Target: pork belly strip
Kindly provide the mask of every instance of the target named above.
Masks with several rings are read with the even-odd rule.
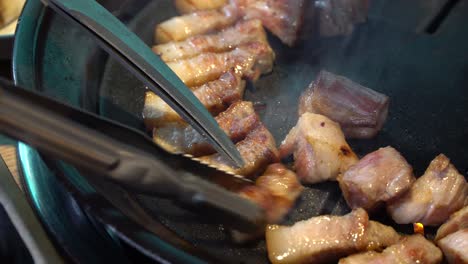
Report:
[[[193,88],[193,93],[207,109],[211,114],[216,115],[224,110],[233,103],[242,99],[245,87],[245,81],[241,80],[240,76],[231,68],[229,71],[225,73],[218,79]],[[147,91],[145,97],[145,103],[143,111],[143,116],[146,127],[150,131],[154,128],[163,125],[168,122],[180,122],[186,124],[179,115],[166,103],[158,96],[151,91]]]
[[[399,236],[393,228],[373,221],[369,221],[366,211],[362,209],[356,209],[344,216],[336,216],[324,215],[311,218],[307,220],[298,222],[291,226],[285,226],[271,225],[267,227],[266,235],[266,239],[268,254],[270,261],[275,264],[298,263],[330,263],[350,254],[362,251],[369,250],[380,249],[395,243],[399,240]]]
[[[420,263],[429,264],[436,264],[442,262],[442,252],[434,244],[427,240],[421,235],[418,234],[402,238],[397,244],[389,246],[381,253],[373,251],[357,254],[342,259],[337,263],[342,264],[360,264],[364,263],[373,264],[389,264],[393,263],[410,264],[416,264]]]
[[[283,219],[293,207],[296,200],[300,195],[304,188],[300,183],[293,171],[287,169],[283,164],[277,163],[268,166],[264,173],[256,180],[255,185],[248,186],[242,189],[238,192],[241,196],[246,198],[257,204],[266,211],[267,222],[271,224],[278,223],[283,220]],[[240,243],[254,239],[264,235],[264,230],[262,230],[257,233],[243,233],[236,231],[231,232],[232,237],[235,242]]]
[[[439,240],[448,235],[461,229],[468,228],[468,205],[467,205],[460,210],[454,213],[450,216],[449,220],[439,227],[439,228],[436,235],[435,240]]]
[[[306,1],[304,0],[233,0],[234,4],[238,7],[245,19],[260,19],[265,27],[275,35],[284,43],[292,47],[296,42],[302,25]]]
[[[175,42],[170,42],[154,46],[153,46],[152,50],[161,57],[162,60],[166,62],[190,58],[206,52],[222,52],[230,50],[242,44],[257,41],[267,43],[266,33],[260,20],[249,20],[239,22],[234,26],[223,30],[215,34],[193,36],[183,41]]]
[[[280,146],[280,156],[283,158],[293,153],[295,162],[294,166],[299,179],[304,183],[315,183],[328,180],[335,180],[339,173],[342,173],[359,160],[346,142],[339,125],[325,116],[311,113],[304,113],[299,119],[297,125],[293,127]]]
[[[319,11],[319,27],[321,36],[329,37],[343,35],[348,35],[353,32],[356,24],[365,22],[369,10],[370,0],[323,0],[319,1],[316,1],[316,7]]]
[[[389,204],[387,208],[394,221],[400,224],[406,224],[419,222],[425,225],[439,225],[446,221],[450,215],[464,206],[464,201],[468,194],[468,185],[463,175],[460,174],[445,155],[440,154],[432,161],[423,176],[417,179],[409,191],[401,197]]]
[[[414,181],[416,180],[413,174],[412,168],[398,151],[391,147],[385,147],[371,153],[363,157],[359,162],[352,166],[344,173],[338,176],[339,184],[348,205],[352,208],[357,208],[361,207],[367,210],[375,209],[381,203],[394,199],[410,189]]]
[[[175,0],[175,5],[178,12],[182,14],[190,13],[202,10],[218,9],[222,7],[227,4],[228,0]]]
[[[203,34],[227,27],[235,23],[239,16],[237,8],[227,5],[219,9],[211,10],[203,10],[188,14],[171,18],[157,25],[155,31],[155,42],[159,44],[174,41],[180,41],[192,36]]]
[[[153,129],[153,139],[158,145],[163,146],[171,152],[174,153],[181,153],[190,154],[195,156],[199,156],[211,154],[215,152],[214,148],[211,145],[204,137],[188,124],[174,123],[172,122]],[[243,101],[239,101],[234,103],[225,111],[216,116],[215,119],[223,131],[235,142],[237,142],[245,138],[249,132],[253,130],[261,121],[255,111],[251,102]]]
[[[356,83],[345,77],[322,70],[316,79],[303,93],[300,98],[298,114],[301,115],[306,112],[310,112],[324,115],[334,121],[339,123],[344,133],[347,138],[369,138],[374,137],[383,126],[387,118],[389,105],[389,99],[386,95],[382,94]]]
[[[218,78],[222,74],[232,68],[236,69],[236,72],[249,79],[256,80],[262,74],[270,72],[272,69],[275,55],[268,43],[258,42],[251,42],[240,46],[230,51],[222,53],[204,53],[192,58],[170,62],[166,63],[187,86],[196,86]]]
[[[454,233],[448,235],[437,242],[438,245],[442,250],[449,264],[464,264],[468,263],[468,228],[464,228]]]
[[[235,168],[231,166],[231,162],[227,160],[222,156],[218,154],[214,154],[209,156],[205,156],[198,158],[203,162],[208,163],[223,170],[248,177],[254,177],[263,172],[268,165],[279,161],[279,156],[275,141],[272,135],[264,125],[261,123],[247,135],[245,139],[237,143],[236,146],[245,162],[244,168]]]

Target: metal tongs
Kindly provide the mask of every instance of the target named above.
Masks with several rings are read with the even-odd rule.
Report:
[[[264,225],[264,211],[253,203],[217,185],[203,179],[208,177],[234,179],[232,175],[200,163],[187,157],[171,154],[154,144],[150,138],[141,132],[100,117],[66,105],[36,93],[13,86],[0,78],[0,132],[36,147],[40,151],[74,165],[82,171],[84,176],[97,175],[140,193],[150,194],[168,198],[198,213],[209,215],[220,222],[240,230],[250,231],[256,230]]]
[[[148,88],[159,96],[167,103],[186,121],[190,124],[202,135],[209,140],[217,151],[232,161],[235,166],[242,167],[244,162],[236,147],[223,131],[219,127],[217,123],[208,111],[177,76],[145,43],[114,16],[94,0],[40,0],[45,4],[49,6],[59,14],[76,22],[90,32],[107,52],[119,61],[138,78],[146,84]]]

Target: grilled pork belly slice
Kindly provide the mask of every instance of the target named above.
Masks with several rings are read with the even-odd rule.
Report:
[[[174,41],[180,41],[192,36],[203,34],[224,28],[234,24],[239,17],[238,9],[235,6],[227,5],[219,9],[199,11],[189,14],[174,17],[163,22],[157,25],[155,31],[155,42],[159,44]]]
[[[297,125],[293,127],[280,146],[280,156],[283,158],[293,153],[295,162],[295,170],[300,180],[304,183],[315,183],[328,180],[335,180],[339,173],[342,173],[359,160],[345,140],[344,136],[338,124],[324,116],[311,113],[304,113],[299,119]]]
[[[454,233],[448,235],[442,239],[437,242],[438,245],[442,250],[449,264],[464,264],[468,263],[468,228],[464,228]]]
[[[304,0],[234,0],[235,5],[238,7],[245,19],[260,19],[265,27],[275,35],[284,43],[292,47],[296,43],[300,29],[302,25],[306,1]]]
[[[439,225],[446,221],[452,213],[460,209],[464,206],[464,201],[468,194],[468,185],[463,175],[460,174],[445,155],[440,154],[432,161],[423,176],[418,179],[407,193],[393,202],[391,202],[387,208],[393,219],[400,224],[406,224],[419,222],[425,225]]]
[[[277,163],[268,166],[264,173],[256,181],[254,186],[249,186],[243,189],[239,193],[240,195],[255,202],[256,200],[256,192],[260,193],[263,197],[266,194],[267,199],[259,199],[262,200],[266,200],[268,204],[267,206],[264,202],[259,203],[265,210],[267,214],[267,219],[268,223],[279,223],[292,207],[294,203],[301,193],[303,189],[303,187],[298,180],[295,173],[287,169],[283,164]]]
[[[439,240],[448,235],[461,229],[468,228],[468,205],[467,205],[460,210],[454,213],[450,216],[449,220],[439,227],[439,228],[436,235],[435,240]]]
[[[288,169],[282,164],[276,163],[268,166],[264,173],[256,180],[255,185],[247,186],[239,191],[239,195],[248,199],[257,204],[266,211],[267,222],[271,224],[280,222],[288,213],[291,209],[304,188],[303,187],[298,180],[295,173]],[[236,231],[231,232],[232,237],[235,242],[240,243],[254,239],[264,234],[264,230],[262,230],[258,233],[243,233]]]
[[[231,104],[242,99],[245,87],[245,83],[236,72],[232,69],[225,73],[218,79],[204,84],[198,87],[193,88],[193,93],[207,109],[211,114],[216,115],[224,110]],[[145,97],[145,103],[143,111],[144,122],[148,130],[151,130],[156,127],[160,127],[168,122],[180,122],[186,124],[179,115],[166,103],[158,96],[151,91],[147,91]]]
[[[347,138],[370,138],[375,136],[385,123],[387,117],[389,104],[389,98],[385,95],[358,84],[342,76],[338,75],[322,70],[315,81],[311,83],[308,89],[304,91],[300,98],[298,114],[301,115],[306,112],[310,112],[327,116],[332,120],[339,123],[344,133]]]
[[[365,22],[369,8],[370,0],[321,0],[315,2],[315,6],[319,9],[319,21],[320,35],[322,36],[329,37],[341,35],[348,35],[352,33],[356,24]]]
[[[178,12],[182,14],[190,13],[202,10],[218,9],[222,7],[227,4],[227,0],[175,0],[175,5]]]
[[[263,172],[268,165],[279,161],[279,156],[275,141],[272,135],[264,125],[260,123],[260,124],[247,135],[245,139],[237,143],[236,146],[245,162],[244,168],[235,168],[231,166],[231,162],[227,160],[222,156],[218,154],[212,154],[214,155],[200,157],[201,161],[211,164],[223,170],[248,177],[253,177]]]
[[[183,41],[175,42],[170,42],[163,44],[157,45],[152,48],[154,52],[161,56],[161,59],[166,62],[190,58],[206,52],[222,52],[230,50],[240,45],[255,41],[267,43],[266,33],[260,20],[250,20],[239,22],[234,26],[221,31],[215,34],[193,36]]]
[[[193,128],[187,124],[176,123],[172,122],[153,129],[153,139],[158,145],[162,146],[173,153],[184,153],[196,156],[206,155],[214,153],[214,149],[206,139]],[[223,131],[235,142],[237,142],[245,138],[249,132],[253,130],[261,122],[255,111],[251,102],[243,101],[239,101],[234,103],[225,111],[216,116],[215,119]]]
[[[271,225],[267,227],[266,236],[267,249],[270,261],[275,264],[279,263],[283,264],[290,263],[327,263],[335,261],[344,256],[361,251],[379,249],[395,243],[399,240],[399,236],[393,228],[381,224],[373,221],[369,221],[366,211],[362,209],[356,209],[344,216],[335,216],[325,215],[314,217],[308,220],[295,223],[293,226],[285,226]]]
[[[170,62],[167,63],[168,65],[187,86],[196,86],[218,78],[222,74],[232,68],[236,69],[236,72],[249,79],[256,80],[262,74],[270,72],[272,69],[275,55],[268,43],[260,42],[252,42],[238,46],[233,50],[222,53],[204,53],[192,58]]]
[[[389,264],[393,263],[410,264],[416,264],[420,263],[429,264],[436,264],[442,262],[442,252],[434,244],[427,240],[421,235],[418,234],[402,238],[397,244],[389,246],[381,253],[373,251],[357,254],[342,259],[337,263],[342,264],[360,264],[364,263],[373,264]]]
[[[382,203],[393,199],[399,196],[411,188],[411,186],[415,180],[411,167],[400,153],[392,147],[385,147],[371,153],[362,158],[359,162],[352,166],[344,173],[338,176],[339,184],[348,205],[352,208],[357,208],[361,207],[367,210],[372,210]]]

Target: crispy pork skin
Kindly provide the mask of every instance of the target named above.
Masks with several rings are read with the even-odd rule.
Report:
[[[352,208],[357,208],[361,207],[367,210],[375,209],[379,204],[396,198],[411,188],[415,178],[412,171],[412,168],[398,151],[391,147],[385,147],[371,153],[363,157],[359,162],[352,166],[344,173],[338,177],[339,184],[348,205]]]
[[[260,20],[249,20],[247,21],[240,21],[234,26],[223,30],[215,34],[201,35],[191,37],[183,41],[174,42],[170,42],[153,46],[153,51],[159,55],[163,61],[167,62],[194,57],[203,53],[210,52],[222,52],[231,50],[240,45],[255,41],[267,43],[266,33]]]
[[[423,176],[417,179],[410,190],[405,194],[391,203],[387,208],[393,219],[400,224],[406,224],[419,222],[425,225],[439,225],[446,221],[450,215],[464,206],[464,202],[468,194],[468,185],[465,179],[450,162],[446,155],[440,154],[432,161]]]
[[[271,71],[273,66],[275,55],[268,43],[260,42],[252,42],[238,46],[233,50],[221,53],[204,53],[192,58],[169,62],[167,64],[187,86],[196,86],[216,79],[225,72],[232,68],[238,73],[247,78],[253,80],[257,80],[260,75]]]
[[[402,238],[397,244],[389,246],[381,253],[370,251],[353,255],[342,259],[337,263],[342,264],[361,264],[365,263],[372,264],[389,264],[393,263],[408,264],[417,264],[421,263],[428,264],[436,264],[442,262],[442,252],[434,244],[427,240],[421,235],[418,234]]]
[[[155,31],[155,42],[159,44],[174,41],[180,41],[193,36],[207,33],[227,27],[235,23],[235,22],[239,17],[238,9],[230,5],[227,5],[219,9],[211,10],[204,10],[180,16],[177,16],[167,20],[157,25]]]
[[[449,264],[464,264],[468,263],[468,228],[465,228],[458,231],[448,235],[437,242],[438,245],[442,250]]]
[[[260,19],[265,27],[275,35],[284,43],[292,47],[296,42],[302,25],[306,1],[304,0],[234,0],[235,5],[239,8],[240,12],[244,17],[244,19]]]
[[[266,235],[266,239],[268,254],[270,261],[275,264],[279,263],[283,264],[288,263],[330,263],[350,254],[367,250],[379,249],[395,243],[399,240],[399,236],[393,228],[381,224],[373,221],[369,221],[366,211],[362,209],[356,209],[344,216],[335,216],[325,215],[314,217],[308,220],[295,223],[293,226],[285,226],[271,225],[267,227]]]
[[[174,0],[176,8],[179,13],[184,14],[190,13],[202,10],[218,9],[222,7],[227,4],[228,0]]]
[[[269,164],[279,162],[279,156],[275,141],[272,135],[264,125],[261,123],[249,133],[244,140],[237,143],[236,146],[245,162],[244,167],[238,168],[232,167],[231,162],[227,160],[222,156],[218,154],[212,154],[214,155],[200,157],[200,161],[210,164],[223,170],[248,177],[254,177],[262,173]]]
[[[352,33],[356,24],[365,22],[369,8],[370,0],[319,0],[314,2],[316,7],[319,11],[319,22],[320,36],[329,37],[343,35],[348,35]]]
[[[216,115],[225,110],[229,105],[242,99],[245,87],[245,83],[236,72],[232,69],[225,73],[218,79],[193,88],[193,93],[207,109],[211,114]],[[145,97],[145,103],[143,111],[143,116],[146,127],[150,131],[157,127],[163,126],[168,122],[176,122],[185,123],[179,115],[166,103],[158,96],[151,91],[147,91]]]
[[[374,137],[383,126],[387,117],[389,104],[389,99],[386,95],[382,94],[356,83],[345,77],[322,70],[314,82],[305,90],[301,96],[298,111],[299,115],[308,112],[325,115],[332,120],[339,123],[344,133],[347,138],[369,138]]]
[[[184,153],[196,156],[206,155],[214,153],[214,149],[206,139],[193,128],[187,124],[176,123],[172,122],[153,129],[153,139],[158,145],[163,146],[171,152],[174,153]],[[239,101],[234,103],[225,111],[216,116],[215,119],[223,131],[235,142],[237,142],[245,138],[261,121],[255,111],[251,102],[243,101]]]
[[[295,162],[295,170],[298,176],[303,183],[315,183],[328,180],[335,180],[340,172],[342,173],[359,160],[347,143],[341,130],[339,124],[322,115],[310,113],[304,113],[299,119],[297,125],[291,130],[282,143],[280,147],[280,156],[283,158],[293,153]]]
[[[461,229],[468,228],[468,205],[467,205],[460,210],[454,213],[450,216],[449,220],[439,227],[439,228],[436,235],[435,240],[438,240],[443,238],[448,235]]]

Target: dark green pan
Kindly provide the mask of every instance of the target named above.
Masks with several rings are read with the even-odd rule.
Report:
[[[358,26],[351,36],[320,39],[314,34],[314,19],[308,16],[299,46],[293,49],[283,46],[275,37],[269,37],[278,57],[273,73],[263,77],[246,91],[246,99],[255,102],[262,119],[279,143],[297,120],[297,102],[300,94],[322,68],[343,75],[391,97],[389,118],[380,134],[373,140],[353,140],[349,143],[360,156],[381,147],[391,145],[400,151],[414,167],[415,173],[420,176],[431,160],[439,153],[445,153],[460,171],[466,175],[468,155],[468,76],[468,2],[460,1],[439,20],[434,20],[441,9],[440,0],[433,7],[424,0],[372,0],[368,22]],[[266,263],[267,259],[264,241],[244,246],[237,246],[231,243],[224,227],[205,222],[165,200],[153,197],[134,195],[106,182],[86,182],[77,171],[65,164],[43,156],[24,144],[18,144],[24,186],[39,215],[52,234],[66,245],[65,253],[72,256],[88,254],[90,259],[100,260],[91,252],[99,248],[102,257],[125,259],[105,254],[118,251],[119,244],[114,242],[116,235],[151,258],[162,262]],[[141,118],[144,90],[142,84],[115,61],[111,60],[83,30],[43,7],[38,0],[30,0],[25,7],[18,30],[14,54],[14,71],[16,84],[42,92],[139,129],[144,129]],[[150,46],[152,40],[154,25],[176,14],[171,0],[122,1],[99,1],[121,19]],[[321,214],[343,214],[349,211],[335,182],[308,186],[285,223],[291,223]],[[384,214],[371,218],[391,224]],[[409,232],[411,227],[397,226],[398,231]],[[78,200],[79,207],[74,203],[65,203],[65,198]],[[84,219],[82,225],[76,225],[73,219]],[[72,190],[72,198],[67,195],[66,190]],[[56,173],[60,181],[56,180],[52,173]],[[111,231],[97,233],[92,230]]]

